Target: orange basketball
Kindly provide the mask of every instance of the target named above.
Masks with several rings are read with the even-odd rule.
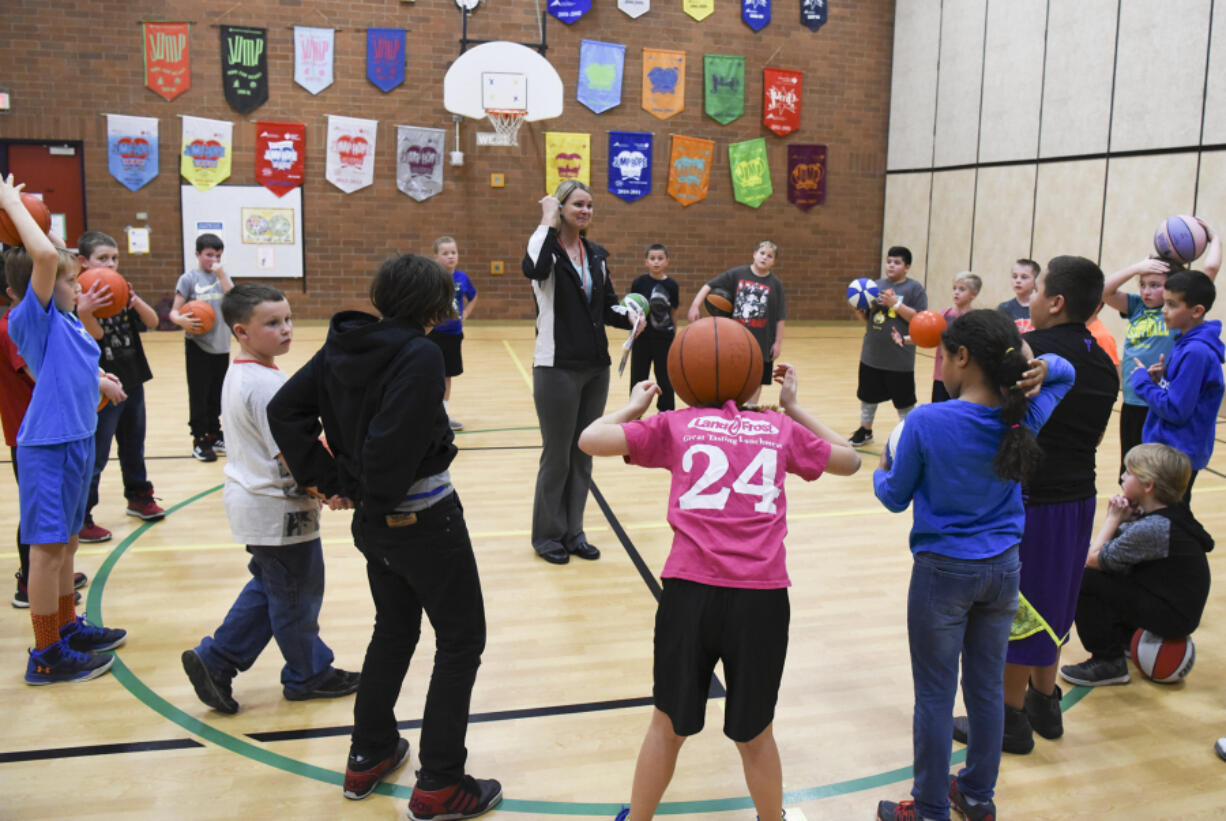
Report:
[[[78,282],[83,292],[89,291],[97,281],[110,286],[111,304],[106,306],[97,308],[93,313],[97,318],[107,318],[117,315],[127,308],[130,297],[130,286],[122,276],[112,269],[99,267],[86,270],[78,276]]]
[[[185,303],[180,310],[180,315],[189,312],[200,321],[202,327],[201,334],[208,333],[214,326],[216,319],[216,315],[214,310],[210,304],[199,300],[193,300]]]
[[[23,204],[43,232],[47,233],[50,229],[51,219],[49,210],[43,201],[39,198],[24,192],[20,194]],[[19,246],[23,245],[16,227],[12,222],[7,211],[0,209],[0,241],[8,245]]]
[[[926,310],[917,313],[909,323],[909,332],[912,341],[916,346],[926,348],[934,348],[940,344],[941,335],[947,326],[945,317],[939,313],[930,310]]]
[[[760,385],[764,366],[761,349],[750,331],[738,322],[727,318],[707,317],[688,325],[679,332],[668,352],[668,376],[677,394],[690,406],[718,407],[731,398],[741,404],[751,397]]]

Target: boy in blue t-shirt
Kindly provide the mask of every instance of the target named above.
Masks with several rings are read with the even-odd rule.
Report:
[[[449,414],[449,401],[453,377],[463,373],[462,353],[463,323],[475,306],[477,291],[464,271],[457,270],[458,258],[458,247],[455,239],[449,236],[442,236],[433,241],[434,259],[450,273],[455,286],[455,305],[459,318],[435,326],[427,336],[442,350],[444,356],[445,388],[443,403],[444,409],[449,415],[449,423],[452,430],[463,430],[463,423]]]
[[[109,402],[123,402],[125,395],[117,380],[98,370],[99,347],[71,312],[78,294],[76,257],[57,249],[28,213],[20,197],[21,188],[10,175],[0,183],[0,206],[8,215],[25,246],[5,252],[5,273],[13,293],[24,296],[9,312],[9,331],[35,380],[30,405],[18,433],[20,515],[22,540],[30,544],[30,570],[27,587],[36,647],[30,651],[25,680],[34,685],[91,679],[108,671],[114,658],[95,654],[121,645],[127,632],[92,625],[76,615],[73,562],[83,521],[93,462],[93,442],[99,393]]]

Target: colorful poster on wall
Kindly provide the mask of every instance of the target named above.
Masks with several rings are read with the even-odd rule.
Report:
[[[547,0],[548,12],[558,20],[568,25],[574,23],[590,10],[592,6],[592,0]]]
[[[773,194],[765,139],[761,137],[745,141],[729,144],[729,161],[735,200],[740,203],[756,208]]]
[[[333,83],[334,78],[335,30],[330,28],[318,28],[294,26],[295,52],[295,82],[315,96]]]
[[[650,0],[618,0],[618,5],[619,9],[632,18],[636,19],[650,10]]]
[[[714,0],[683,0],[683,9],[687,15],[698,21],[703,20],[714,12]]]
[[[826,22],[828,13],[827,0],[801,0],[800,5],[801,23],[812,31],[816,31]]]
[[[404,28],[367,28],[367,79],[383,92],[389,92],[404,82],[406,58],[406,37]]]
[[[143,23],[142,33],[146,86],[167,100],[173,100],[191,87],[190,53],[188,35],[189,23]]]
[[[222,85],[226,100],[234,110],[242,114],[249,113],[267,101],[269,88],[267,62],[266,29],[221,25],[220,29]]]
[[[274,245],[291,245],[295,244],[294,229],[294,208],[265,208],[241,207],[242,243],[247,244]]]
[[[304,180],[305,141],[306,127],[300,123],[272,122],[256,122],[255,174],[257,182],[280,197],[302,184]]]
[[[788,149],[788,200],[802,210],[808,210],[814,206],[823,204],[825,196],[827,146],[819,144],[789,144]]]
[[[620,105],[624,70],[625,45],[583,39],[581,42],[577,100],[597,114]]]
[[[706,139],[672,135],[668,184],[668,193],[685,207],[706,198],[709,186],[711,163],[713,156],[714,142]]]
[[[608,168],[608,190],[626,202],[632,202],[649,194],[651,190],[653,134],[643,132],[624,132],[614,131],[609,133]]]
[[[201,191],[207,191],[227,179],[231,174],[233,124],[230,122],[182,115],[181,161],[180,173],[192,186]]]
[[[741,117],[744,112],[744,57],[740,56],[708,54],[704,56],[704,100],[705,112],[718,122],[725,125]]]
[[[374,120],[328,115],[328,122],[326,154],[326,179],[345,193],[351,193],[372,184],[378,121]]]
[[[644,48],[642,55],[642,108],[660,119],[666,119],[684,110],[684,82],[686,55],[685,51],[674,51]]]
[[[545,132],[545,179],[546,191],[552,195],[560,182],[567,179],[577,179],[590,187],[590,133],[558,132]]]
[[[158,136],[158,119],[154,118],[107,114],[108,169],[111,175],[131,191],[137,191],[159,174]]]
[[[798,129],[800,124],[802,93],[802,75],[801,71],[767,68],[764,71],[764,88],[763,121],[764,125],[779,136],[784,136]]]
[[[396,176],[398,189],[418,202],[423,201],[443,191],[443,162],[446,133],[444,129],[399,125],[397,129],[397,169]]]
[[[771,22],[771,0],[741,0],[742,7],[741,14],[743,22],[755,32],[760,31]]]

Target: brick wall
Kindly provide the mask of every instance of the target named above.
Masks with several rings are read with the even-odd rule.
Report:
[[[570,27],[548,18],[548,57],[562,77],[567,97],[562,118],[523,126],[517,148],[476,148],[474,133],[490,124],[465,120],[460,134],[465,166],[446,168],[444,192],[419,204],[397,190],[393,174],[396,123],[447,128],[447,151],[454,148],[454,127],[442,104],[442,76],[459,52],[460,14],[452,0],[325,0],[247,0],[242,3],[156,2],[140,7],[113,0],[52,3],[8,0],[5,23],[20,48],[0,52],[0,74],[13,97],[13,110],[0,116],[0,138],[84,141],[88,227],[117,235],[144,210],[153,233],[153,254],[122,258],[122,270],[146,296],[169,293],[180,270],[178,145],[180,113],[235,122],[232,184],[254,184],[254,121],[297,120],[308,125],[305,190],[306,294],[297,281],[276,281],[290,293],[297,316],[321,318],[342,307],[361,307],[371,271],[391,251],[429,252],[433,237],[448,233],[458,238],[462,264],[482,294],[477,319],[514,319],[534,316],[530,289],[518,271],[526,239],[539,220],[545,129],[591,133],[596,218],[589,237],[611,250],[611,269],[620,292],[640,272],[643,250],[652,241],[668,245],[684,303],[714,273],[749,261],[757,239],[774,238],[781,247],[777,271],[788,286],[789,314],[794,319],[847,318],[841,292],[850,278],[878,271],[888,122],[893,6],[891,0],[832,3],[828,24],[815,34],[799,24],[798,0],[774,0],[773,22],[757,35],[741,22],[737,0],[718,0],[714,14],[698,23],[684,14],[679,0],[655,0],[652,11],[634,21],[618,10],[614,0],[595,0],[592,11]],[[247,117],[230,110],[220,90],[219,23],[267,27],[270,100]],[[107,172],[104,112],[159,117],[161,175],[138,192],[129,192]],[[329,113],[379,120],[375,183],[346,195],[324,180],[326,120]],[[170,103],[144,88],[140,20],[191,21],[192,89]],[[574,100],[580,40],[584,38],[626,44],[623,103],[600,116]],[[612,129],[655,133],[653,193],[630,205],[606,192],[607,136]],[[685,209],[665,193],[668,139],[672,133],[713,139],[717,146],[708,199]],[[660,121],[640,108],[641,52],[643,47],[686,50],[685,111]],[[743,54],[746,59],[746,114],[725,127],[702,113],[702,54]],[[775,194],[757,210],[733,202],[727,163],[727,143],[766,136]],[[335,84],[315,97],[292,82],[294,24],[336,27]],[[760,125],[763,65],[804,71],[802,129],[785,140]],[[829,146],[826,203],[805,213],[786,202],[786,143],[815,142]],[[405,26],[409,59],[404,84],[386,95],[365,80],[365,28]],[[487,0],[469,20],[469,37],[537,42],[536,6],[526,0]],[[507,274],[490,275],[490,260],[506,261]],[[505,188],[488,186],[493,172],[505,174]]]

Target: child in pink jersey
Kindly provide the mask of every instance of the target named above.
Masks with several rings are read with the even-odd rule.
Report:
[[[656,614],[653,699],[655,710],[637,762],[630,806],[617,816],[632,821],[651,818],[669,783],[682,743],[703,728],[708,687],[716,662],[722,659],[727,680],[724,733],[735,742],[742,759],[750,794],[760,818],[780,818],[782,813],[782,770],[771,726],[786,654],[789,616],[784,540],[786,534],[784,476],[791,472],[810,482],[825,472],[848,476],[859,469],[860,457],[839,435],[803,409],[797,402],[796,373],[790,365],[778,364],[772,376],[781,384],[782,411],[738,408],[731,400],[718,407],[693,407],[637,421],[660,389],[650,380],[635,385],[628,405],[595,421],[580,435],[579,448],[592,455],[625,455],[631,464],[668,469],[672,475],[667,517],[675,536],[663,573],[663,591]]]

